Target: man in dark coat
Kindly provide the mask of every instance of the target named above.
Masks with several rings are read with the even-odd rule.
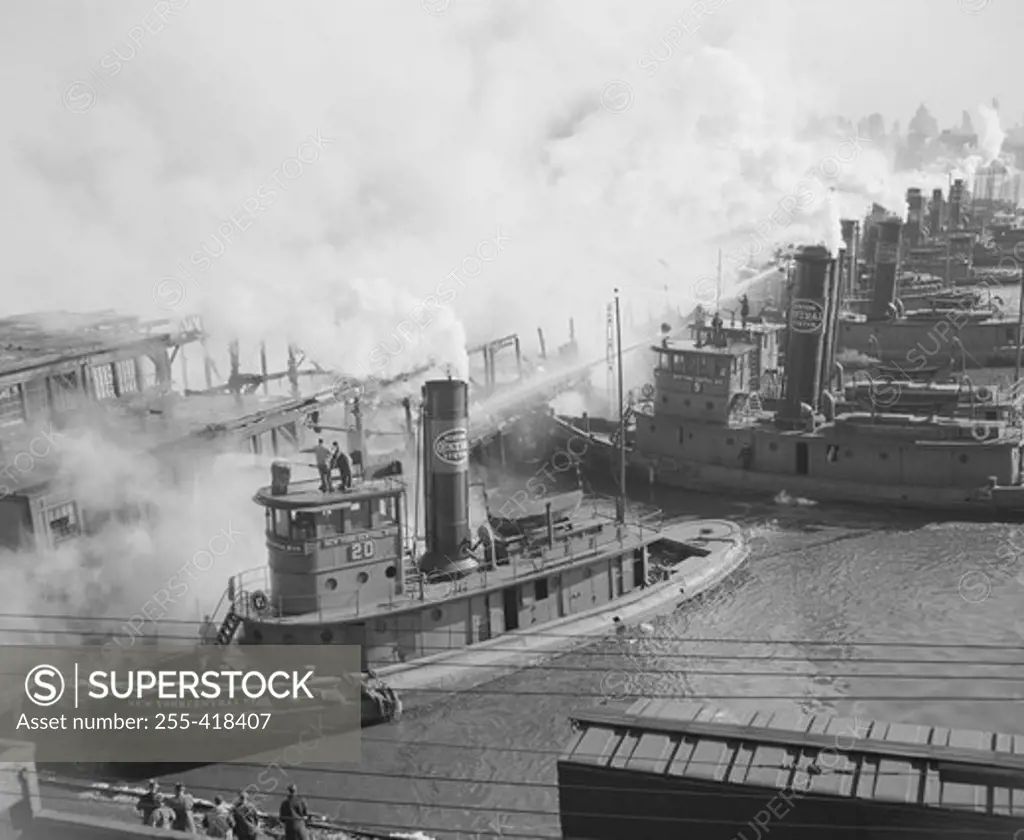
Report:
[[[307,821],[309,817],[308,809],[304,800],[298,796],[295,784],[290,784],[287,789],[289,793],[280,805],[279,817],[285,830],[285,840],[309,840]]]
[[[242,789],[231,813],[234,819],[234,831],[238,840],[257,840],[260,836],[259,812],[249,799],[247,791]]]
[[[150,780],[147,786],[146,792],[140,797],[135,809],[141,812],[143,825],[151,825],[151,816],[160,806],[160,796],[158,786],[156,780]]]

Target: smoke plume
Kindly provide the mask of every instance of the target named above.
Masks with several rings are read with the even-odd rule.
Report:
[[[768,257],[774,244],[798,237],[837,245],[836,214],[859,216],[874,197],[892,187],[887,159],[864,138],[802,133],[810,101],[831,102],[797,66],[777,13],[737,0],[702,15],[661,0],[576,4],[511,0],[485,4],[431,0],[401,6],[376,3],[158,2],[151,6],[41,0],[11,8],[2,41],[9,72],[0,82],[9,114],[0,127],[0,166],[7,193],[2,223],[14,247],[6,253],[5,305],[9,311],[112,308],[153,318],[201,313],[215,346],[237,337],[250,354],[258,341],[295,342],[324,367],[386,379],[429,362],[463,377],[466,345],[514,331],[530,340],[540,326],[552,346],[565,340],[570,316],[583,344],[604,354],[604,306],[615,286],[641,310],[653,300],[686,314],[698,303],[723,249],[726,294],[740,265]],[[142,500],[161,509],[161,524],[153,527],[113,522],[84,547],[4,561],[2,576],[26,611],[131,616],[222,528],[246,521],[244,541],[187,596],[216,601],[230,569],[263,563],[260,512],[248,501],[256,480],[245,470],[213,468],[186,491],[118,437],[80,433],[62,459],[62,476],[100,510]],[[194,614],[196,605],[180,601],[174,615]]]

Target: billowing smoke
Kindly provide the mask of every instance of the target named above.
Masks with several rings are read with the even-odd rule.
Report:
[[[0,79],[8,112],[0,130],[4,231],[16,246],[5,253],[5,305],[9,311],[110,308],[157,317],[199,312],[218,347],[237,337],[250,353],[260,340],[296,343],[324,367],[386,379],[429,363],[465,375],[465,345],[514,331],[530,340],[540,326],[552,347],[566,339],[566,321],[573,315],[580,340],[600,357],[604,351],[604,308],[614,286],[641,310],[654,298],[685,315],[714,288],[718,252],[723,251],[724,294],[736,285],[739,267],[769,257],[774,244],[798,236],[835,245],[837,214],[859,216],[874,195],[891,187],[887,158],[862,137],[797,134],[819,92],[805,74],[790,72],[793,50],[773,10],[738,0],[701,13],[661,0],[591,0],[585,5],[513,0],[482,4],[432,0],[404,5],[344,2],[222,3],[163,0],[150,7],[86,0],[73,6],[41,0],[12,9],[2,36],[6,66],[27,68]],[[160,526],[113,523],[84,547],[4,563],[2,576],[27,611],[129,615],[229,522],[240,522],[257,478],[217,467],[187,493],[109,436],[74,446],[97,453],[94,463],[68,453],[63,474],[101,510],[139,499],[161,508]],[[219,594],[235,554],[202,585],[201,593]],[[257,521],[244,559],[247,566],[264,563]]]
[[[33,470],[56,467],[51,486],[80,502],[76,518],[57,523],[56,536],[79,529],[83,536],[25,552],[1,551],[2,581],[8,605],[0,626],[6,637],[15,630],[31,641],[69,643],[61,634],[70,628],[100,642],[110,634],[125,648],[153,638],[195,639],[202,615],[213,610],[231,575],[262,565],[264,553],[262,511],[250,500],[254,487],[265,481],[270,469],[255,470],[252,456],[227,455],[212,459],[198,469],[185,453],[159,460],[135,448],[146,441],[119,434],[116,442],[98,428],[65,433],[51,432],[52,448]]]
[[[1004,142],[1006,138],[1006,132],[1002,129],[998,111],[989,105],[981,104],[977,108],[979,119],[977,128],[978,138],[978,148],[982,156],[982,165],[988,165],[999,157]]]

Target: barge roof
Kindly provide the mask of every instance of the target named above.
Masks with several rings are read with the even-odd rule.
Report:
[[[837,799],[872,800],[879,803],[1020,819],[1024,813],[1024,735],[991,732],[767,710],[737,716],[716,707],[687,700],[639,700],[627,709],[616,711],[590,710],[571,716],[578,731],[559,763],[654,775],[683,786],[695,782],[783,791],[807,789],[807,778],[814,794]],[[845,758],[822,763],[823,754],[839,752]]]
[[[111,309],[88,313],[75,313],[63,311],[34,312],[0,319],[0,375],[49,366],[61,362],[109,351],[155,339],[167,341],[177,338],[191,340],[199,337],[201,326],[197,319],[187,319],[178,325],[168,319],[144,321],[137,317],[120,315]]]

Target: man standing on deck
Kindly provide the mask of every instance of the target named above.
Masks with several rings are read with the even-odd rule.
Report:
[[[750,309],[748,296],[745,293],[740,299],[741,308],[740,310],[742,326],[744,328],[746,327],[750,314]]]
[[[351,488],[352,482],[352,468],[347,454],[341,450],[338,442],[334,440],[331,455],[331,469],[338,469],[340,486],[340,490],[347,490]]]
[[[320,488],[322,492],[328,493],[332,491],[330,471],[331,465],[331,452],[324,444],[323,438],[320,438],[316,447],[311,450],[316,458],[316,463],[320,478]]]

